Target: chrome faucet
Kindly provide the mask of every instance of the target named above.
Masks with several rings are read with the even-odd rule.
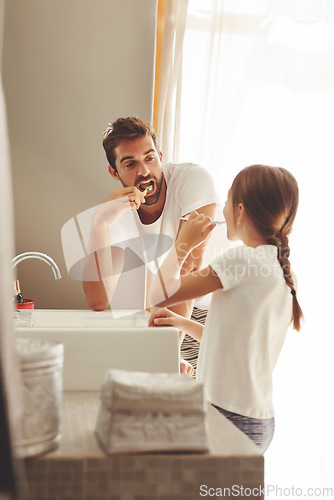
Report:
[[[57,265],[53,259],[49,256],[40,252],[26,252],[16,256],[12,261],[13,268],[14,268],[22,261],[27,259],[34,258],[41,260],[47,263],[51,268],[54,274],[55,279],[59,279],[61,278],[61,274],[59,269]]]

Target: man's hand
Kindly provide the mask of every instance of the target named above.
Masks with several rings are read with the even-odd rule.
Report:
[[[95,213],[92,221],[90,239],[87,251],[90,255],[94,252],[99,251],[110,246],[110,236],[109,231],[113,224],[118,220],[122,213],[128,210],[136,210],[140,208],[141,204],[145,202],[145,197],[146,193],[139,190],[134,186],[114,190],[108,197],[99,207]]]
[[[145,197],[146,193],[141,191],[134,186],[130,186],[114,190],[103,203],[102,203],[94,216],[93,224],[101,226],[101,225],[110,226],[118,219],[123,212],[130,209],[133,210],[138,210],[143,202],[145,204]]]
[[[109,201],[121,199],[127,196],[131,205],[131,209],[139,210],[141,203],[145,203],[145,199],[146,191],[140,191],[137,187],[133,186],[129,186],[114,190],[105,201]]]

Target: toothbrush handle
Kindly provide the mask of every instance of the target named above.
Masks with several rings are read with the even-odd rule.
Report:
[[[227,222],[225,221],[219,221],[213,220],[210,222],[217,225],[221,224],[225,224]],[[186,221],[189,219],[186,217],[180,217],[180,220]]]

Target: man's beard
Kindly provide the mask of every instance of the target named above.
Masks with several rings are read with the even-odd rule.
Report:
[[[145,204],[147,206],[153,205],[159,201],[161,190],[164,180],[164,175],[162,171],[160,180],[155,177],[149,179],[153,181],[156,188],[154,193],[151,194],[153,195],[146,195]],[[146,178],[140,180],[140,182],[137,182],[135,186],[140,192],[141,190],[140,188],[139,190],[139,185],[144,182],[148,182]],[[130,186],[125,184],[121,178],[119,177],[120,182],[122,183],[123,187],[132,187]]]
[[[155,183],[156,187],[156,189],[154,193],[152,195],[146,196],[145,201],[145,205],[148,206],[153,205],[159,201],[160,196],[162,185],[163,185],[164,177],[163,172],[161,175],[161,179],[156,181],[153,179]]]

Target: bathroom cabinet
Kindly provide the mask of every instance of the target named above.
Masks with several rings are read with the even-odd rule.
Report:
[[[58,448],[47,454],[25,460],[28,494],[29,500],[193,500],[197,498],[218,496],[245,496],[258,499],[265,498],[261,493],[264,486],[264,458],[250,440],[212,407],[208,407],[207,415],[210,449],[210,453],[162,453],[128,454],[108,456],[99,445],[94,432],[99,404],[99,391],[63,392],[62,436]]]

